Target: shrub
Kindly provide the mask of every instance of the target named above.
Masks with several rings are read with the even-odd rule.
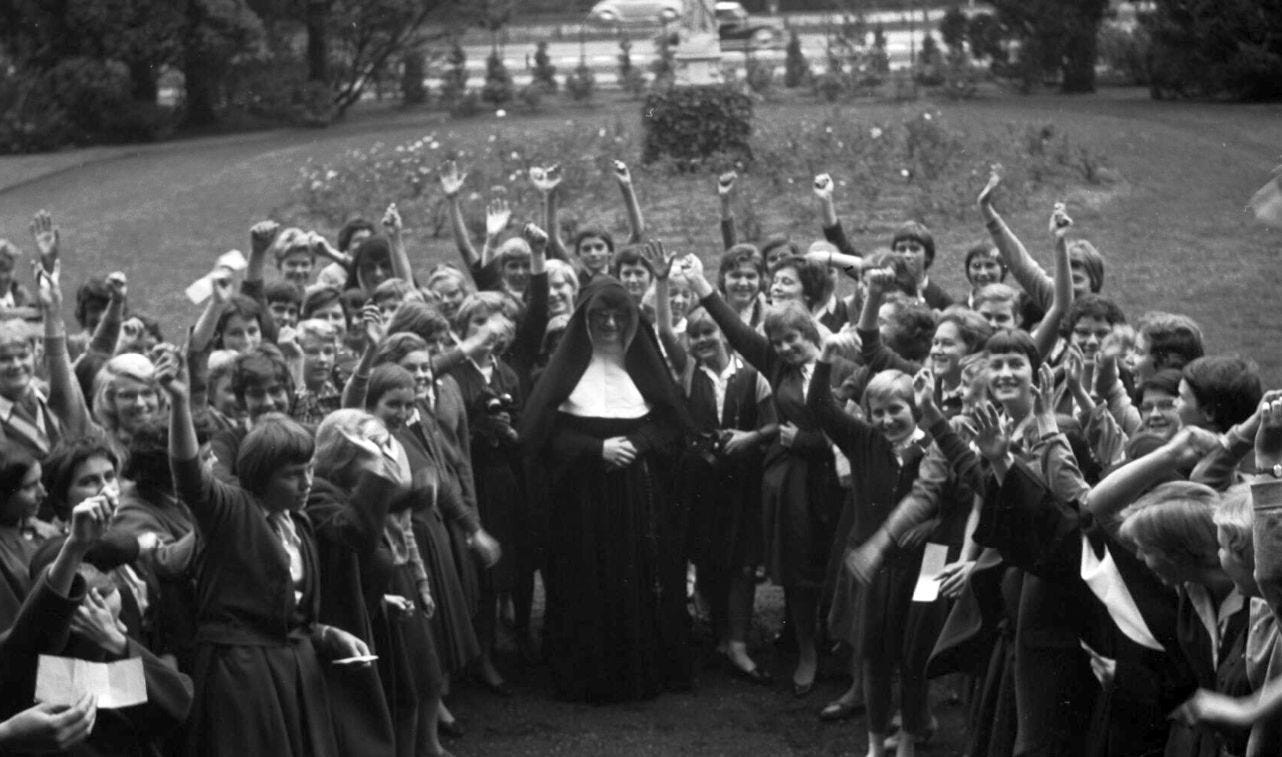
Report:
[[[749,57],[746,62],[745,80],[750,89],[759,94],[764,94],[773,88],[775,75],[773,62],[761,60],[754,57]]]
[[[449,102],[449,111],[451,116],[457,118],[466,118],[475,116],[481,112],[481,100],[476,91],[469,89]]]
[[[937,86],[944,83],[943,58],[937,42],[932,34],[927,31],[917,58],[914,74],[918,83],[924,86]]]
[[[407,105],[420,105],[426,103],[428,98],[428,92],[424,82],[426,74],[426,64],[425,55],[422,50],[416,49],[407,52],[403,60],[403,67],[401,81],[401,94],[403,103]]]
[[[497,107],[502,106],[512,101],[515,94],[512,77],[496,48],[491,53],[487,60],[485,81],[481,93],[481,98],[486,102]]]
[[[835,102],[844,94],[847,88],[846,78],[841,72],[830,69],[814,78],[815,93],[828,102]]]
[[[593,97],[595,89],[595,76],[585,59],[581,59],[579,64],[573,72],[567,76],[565,82],[566,90],[575,101],[588,101]]]
[[[452,107],[454,102],[464,96],[467,91],[467,81],[466,54],[459,42],[455,39],[447,57],[448,67],[442,76],[441,93],[442,100],[448,105]]]
[[[533,81],[543,88],[547,93],[554,93],[559,86],[555,76],[557,68],[552,62],[547,51],[547,41],[538,41],[534,57]]]
[[[642,156],[643,163],[650,163],[665,157],[671,158],[682,168],[687,170],[697,167],[715,156],[725,156],[744,163],[751,161],[752,151],[749,142],[752,129],[753,101],[746,95],[721,86],[711,85],[675,88],[664,92],[652,92],[646,99],[643,111],[647,116],[644,120],[645,135]]]
[[[1004,42],[1005,36],[1000,23],[991,13],[979,13],[970,17],[967,24],[966,34],[973,57],[982,60],[986,59],[1005,62],[1007,58]]]
[[[802,50],[801,42],[798,33],[793,29],[786,50],[784,85],[788,88],[794,88],[805,85],[809,80],[812,74],[809,63]]]
[[[953,52],[963,46],[967,35],[968,22],[966,16],[956,4],[949,7],[939,25],[939,31],[942,42]]]
[[[633,96],[638,96],[645,90],[645,80],[643,72],[633,64],[630,57],[631,41],[625,36],[619,40],[620,51],[617,57],[618,63],[618,80],[621,88]]]
[[[540,82],[534,81],[520,88],[517,93],[517,99],[528,111],[537,111],[541,106],[543,96],[546,91],[546,85]]]

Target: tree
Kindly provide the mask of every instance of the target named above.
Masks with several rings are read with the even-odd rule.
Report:
[[[957,5],[949,7],[940,23],[939,30],[942,41],[950,50],[956,50],[964,44],[967,33],[967,20],[965,15]]]
[[[512,77],[498,51],[493,50],[487,60],[485,82],[482,89],[481,96],[484,101],[496,106],[505,105],[513,99],[514,90]]]
[[[1155,98],[1170,95],[1226,96],[1244,100],[1282,100],[1282,6],[1275,2],[1263,3],[1253,0],[1157,0],[1153,14],[1141,19],[1151,34],[1151,85]]]
[[[467,83],[466,54],[456,38],[452,44],[447,60],[449,66],[442,77],[441,92],[442,99],[448,104],[453,103],[463,97],[467,90]]]
[[[810,66],[802,50],[801,42],[798,33],[793,29],[786,50],[784,83],[787,88],[794,88],[806,84],[811,74]]]
[[[406,51],[442,39],[446,32],[442,30],[427,31],[428,22],[439,16],[453,6],[453,0],[334,0],[329,16],[332,35],[330,59],[333,101],[336,112],[340,115],[359,100],[366,86],[394,60]]]
[[[537,45],[534,57],[533,82],[544,88],[549,93],[555,92],[559,86],[556,77],[557,67],[551,63],[547,42],[540,40]]]
[[[1090,92],[1095,90],[1095,64],[1097,56],[1097,35],[1109,6],[1108,0],[991,0],[999,21],[1020,43],[1022,64],[1036,71],[1057,71],[1060,76],[1060,90],[1065,93]]]

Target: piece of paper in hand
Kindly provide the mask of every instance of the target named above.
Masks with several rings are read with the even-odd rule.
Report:
[[[1252,212],[1257,221],[1274,228],[1282,229],[1282,165],[1274,170],[1274,176],[1252,196],[1247,205],[1247,210]]]
[[[242,253],[238,250],[233,249],[221,255],[216,261],[212,271],[198,279],[186,288],[185,293],[188,299],[194,304],[200,304],[213,295],[213,278],[218,274],[233,273],[245,270],[248,262]]]
[[[105,709],[122,708],[144,703],[148,700],[142,658],[133,658],[107,663],[99,663],[59,656],[39,655],[35,699],[40,702],[68,705],[73,705],[87,693],[97,696],[97,707]]]
[[[939,583],[937,577],[947,563],[948,546],[928,542],[925,548],[919,573],[912,598],[912,602],[920,602],[927,603],[935,601],[939,595]]]

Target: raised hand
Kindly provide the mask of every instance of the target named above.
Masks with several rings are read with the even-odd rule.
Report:
[[[829,362],[845,353],[857,351],[859,347],[858,335],[853,331],[843,331],[830,334],[823,339],[821,354],[821,361]]]
[[[1056,202],[1053,207],[1052,214],[1048,224],[1050,234],[1057,239],[1066,235],[1073,222],[1071,218],[1067,215],[1066,207],[1063,202]]]
[[[1049,415],[1053,421],[1055,412],[1055,391],[1053,371],[1048,364],[1042,363],[1039,369],[1037,385],[1033,389],[1033,413],[1042,418]]]
[[[52,271],[47,271],[39,261],[33,261],[33,270],[37,284],[38,298],[42,309],[45,313],[57,315],[62,307],[63,299],[60,284],[60,262],[54,261]]]
[[[457,196],[466,178],[466,173],[460,172],[457,163],[452,160],[448,160],[443,163],[439,176],[439,180],[443,191],[447,198],[453,198]]]
[[[736,181],[739,175],[732,170],[727,172],[720,174],[718,178],[717,192],[720,197],[728,199],[734,196],[736,188]]]
[[[146,327],[142,320],[136,317],[131,317],[122,322],[118,343],[117,352],[124,352],[139,351],[146,332]]]
[[[990,168],[990,174],[987,183],[979,195],[977,202],[981,207],[992,204],[992,195],[1001,183],[1003,169],[1001,164],[993,164]]]
[[[60,238],[59,229],[53,223],[51,215],[46,210],[40,210],[34,215],[30,228],[39,256],[41,265],[50,273],[58,259]]]
[[[1175,466],[1180,469],[1194,466],[1204,457],[1212,451],[1220,447],[1219,435],[1206,429],[1192,426],[1183,426],[1176,433],[1165,445],[1175,452]]]
[[[812,188],[816,197],[825,202],[833,201],[834,184],[830,175],[826,173],[821,173],[814,177]]]
[[[185,402],[188,395],[188,389],[185,383],[184,361],[179,350],[171,349],[158,356],[154,362],[155,366],[155,377],[157,382],[169,395],[174,402]]]
[[[981,455],[992,462],[1003,458],[1009,453],[1011,442],[1009,435],[1004,426],[998,409],[990,402],[984,401],[975,410],[973,420],[975,431],[975,443]]]
[[[381,220],[382,225],[389,238],[394,238],[399,236],[403,229],[403,222],[395,203],[391,203],[387,208]]]
[[[529,169],[529,178],[539,192],[545,195],[549,194],[557,188],[563,179],[562,173],[559,165],[555,164],[548,167],[540,167],[536,166]]]
[[[110,273],[106,278],[106,284],[108,288],[111,301],[122,302],[127,298],[127,275],[123,272],[118,271]]]
[[[211,276],[212,300],[213,304],[217,306],[223,306],[230,302],[234,295],[232,280],[230,275],[224,272],[217,272]]]
[[[936,380],[932,371],[926,367],[916,373],[913,378],[913,390],[916,407],[923,415],[929,409],[935,409]]]
[[[264,220],[253,225],[250,230],[252,254],[260,255],[266,252],[275,240],[280,231],[280,224],[272,220]]]
[[[665,280],[669,277],[674,261],[678,255],[666,252],[660,240],[650,239],[641,249],[640,254],[650,265],[656,280]]]
[[[486,229],[487,237],[494,238],[501,234],[508,224],[512,214],[510,206],[506,200],[500,198],[492,200],[487,206],[486,213]]]
[[[622,160],[614,160],[612,163],[613,173],[615,178],[621,186],[628,186],[632,184],[632,176],[628,167]]]
[[[1255,438],[1256,466],[1263,471],[1271,471],[1274,466],[1282,463],[1282,391],[1270,390],[1264,394],[1259,407],[1260,422]]]
[[[863,279],[871,295],[881,295],[898,287],[898,279],[895,271],[890,268],[879,268],[865,271]]]
[[[115,511],[116,499],[113,493],[106,492],[85,499],[75,506],[72,512],[70,529],[68,533],[68,540],[81,547],[88,547],[102,537]]]
[[[547,233],[540,227],[533,223],[526,223],[522,229],[522,237],[533,250],[541,250],[546,247],[549,238]]]
[[[360,316],[363,334],[366,340],[367,348],[374,348],[382,342],[386,335],[387,324],[378,305],[368,304],[360,310]]]
[[[303,354],[298,331],[294,327],[288,326],[283,326],[278,330],[277,340],[277,344],[283,356],[288,359],[295,358],[301,358]]]

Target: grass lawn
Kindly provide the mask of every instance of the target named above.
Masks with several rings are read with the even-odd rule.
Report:
[[[1260,361],[1268,386],[1282,385],[1282,353],[1270,343],[1280,335],[1275,305],[1279,300],[1279,233],[1250,224],[1242,209],[1249,195],[1268,178],[1282,140],[1282,107],[1151,102],[1138,90],[1120,90],[1089,97],[994,97],[956,103],[853,104],[837,116],[891,122],[936,106],[952,126],[974,133],[1005,134],[1005,123],[1050,123],[1103,158],[1121,179],[1105,186],[1070,186],[1066,195],[1079,232],[1094,242],[1108,259],[1105,293],[1117,299],[1131,316],[1153,308],[1189,313],[1203,325],[1211,352],[1239,351]],[[228,248],[247,249],[249,225],[295,200],[292,191],[305,160],[327,161],[377,140],[391,145],[453,130],[459,140],[481,141],[487,134],[577,126],[636,129],[638,104],[615,100],[594,108],[562,108],[531,118],[444,123],[438,112],[357,114],[346,123],[324,131],[291,130],[209,138],[144,147],[0,160],[0,235],[28,244],[27,223],[35,210],[50,209],[63,231],[68,300],[84,276],[119,269],[128,271],[133,306],[161,318],[167,334],[178,339],[197,314],[181,291]],[[501,701],[463,685],[452,703],[471,733],[449,747],[459,754],[746,754],[860,755],[864,748],[860,721],[819,728],[813,714],[842,684],[827,681],[808,700],[796,700],[780,686],[767,693],[709,669],[698,693],[614,708],[575,707],[546,700],[535,673],[525,676],[511,666],[522,697]],[[716,203],[710,176],[660,182],[639,173],[638,190],[655,236],[673,233],[709,257],[717,252]],[[964,292],[960,257],[967,244],[986,235],[977,214],[934,226],[940,251],[932,275],[955,295]],[[1003,204],[1025,208],[1007,216],[1038,258],[1050,262],[1044,224],[1051,196]],[[758,106],[758,119],[784,129],[797,119],[830,117],[832,106],[793,101]],[[819,235],[811,217],[773,214],[764,207],[762,228],[806,238]],[[449,241],[419,233],[414,249],[424,262],[455,257]],[[938,754],[959,754],[960,709],[940,709],[945,729]],[[808,201],[808,180],[823,158],[798,154],[794,190]],[[842,217],[872,218],[851,187],[838,197]],[[874,219],[853,240],[864,249],[886,244],[884,225]],[[766,590],[767,618],[778,618],[778,591]],[[788,679],[792,661],[781,659],[775,669],[781,681]],[[517,207],[517,219],[529,217],[534,208]]]

